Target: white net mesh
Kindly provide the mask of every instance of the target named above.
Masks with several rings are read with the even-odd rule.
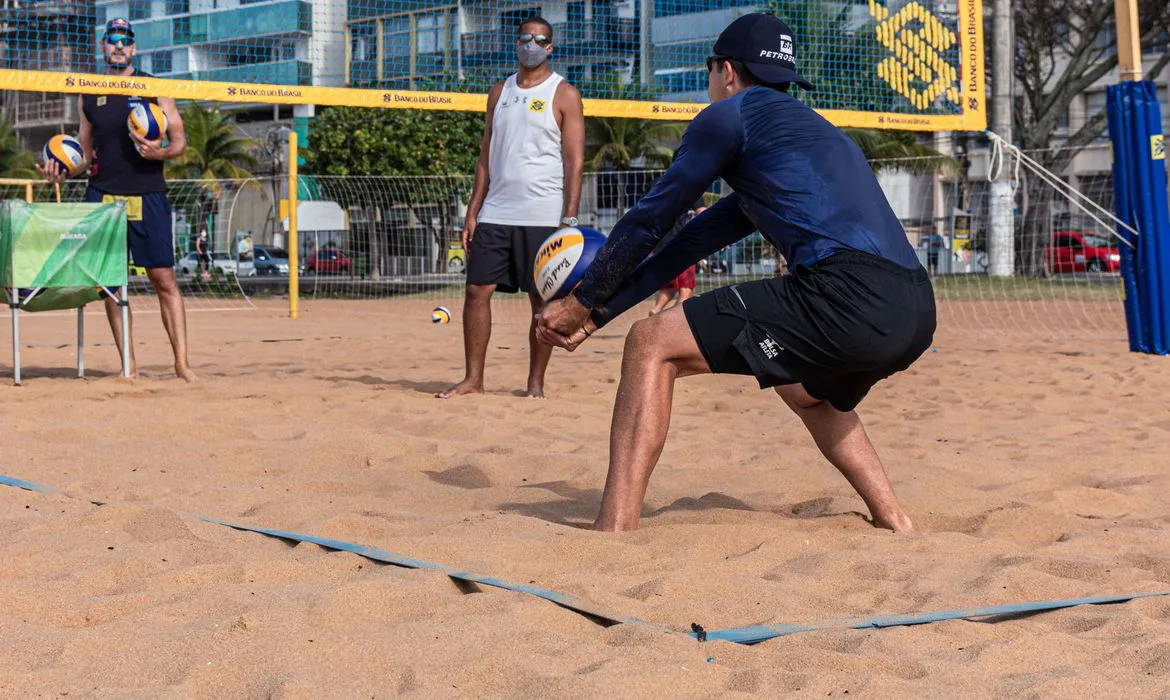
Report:
[[[988,276],[989,183],[914,173],[893,162],[880,164],[882,185],[923,265],[931,269],[940,310],[940,330],[972,338],[1011,335],[1038,340],[1125,336],[1117,243],[1107,219],[1072,205],[1072,196],[1025,172],[1019,176],[1014,244],[1015,275],[1003,277]],[[311,314],[315,300],[346,299],[363,312],[396,312],[406,304],[424,314],[442,304],[458,324],[462,308],[465,258],[459,241],[472,179],[471,175],[442,177],[302,176],[299,183],[298,240],[301,309]],[[287,299],[289,293],[287,193],[286,177],[240,181],[171,181],[170,197],[176,213],[175,241],[178,275],[190,310],[249,309],[257,299]],[[582,191],[581,222],[608,233],[621,215],[647,191],[660,171],[586,173]],[[698,292],[728,283],[784,273],[785,261],[757,233],[699,263]],[[1112,185],[1108,175],[1071,179],[1080,200],[1112,210]],[[521,294],[497,294],[492,301],[496,319],[522,320],[530,314],[528,302]],[[206,228],[214,257],[209,275],[196,273],[192,237]],[[146,301],[152,294],[144,277],[131,284],[134,301]],[[82,185],[70,182],[62,191],[63,200],[81,199]],[[48,202],[53,196],[51,188],[37,184],[35,199]],[[24,186],[4,186],[3,197],[24,197]],[[721,182],[707,194],[709,204],[721,195]],[[250,240],[253,256],[242,255],[241,240]]]

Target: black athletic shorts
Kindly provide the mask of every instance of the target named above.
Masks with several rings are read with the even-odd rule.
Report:
[[[908,269],[882,258],[859,252],[841,252],[808,267],[798,266],[788,275],[719,288],[686,301],[682,309],[712,373],[754,375],[761,388],[800,383],[812,397],[829,402],[840,411],[853,410],[877,382],[907,368],[931,346],[936,325],[936,309],[932,286],[925,268]]]
[[[175,262],[174,249],[172,213],[167,194],[163,192],[149,193],[138,195],[110,195],[88,185],[85,194],[85,202],[96,202],[126,200],[127,212],[127,231],[129,259],[137,266],[149,269],[173,267]]]
[[[536,293],[533,277],[535,258],[543,242],[560,227],[553,226],[520,226],[489,223],[477,223],[468,253],[467,272],[467,284],[496,285],[497,290],[508,293],[522,291],[532,294]]]

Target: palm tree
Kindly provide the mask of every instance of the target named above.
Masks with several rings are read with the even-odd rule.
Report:
[[[249,168],[256,167],[258,162],[256,154],[260,147],[258,139],[238,135],[236,126],[229,115],[224,114],[216,107],[205,108],[197,103],[192,102],[184,106],[181,113],[188,145],[182,156],[166,162],[166,174],[169,179],[192,179],[209,181],[205,188],[219,195],[218,180],[245,179],[254,177]]]
[[[900,170],[917,174],[931,174],[940,171],[949,171],[953,173],[959,171],[959,164],[956,159],[918,142],[914,134],[907,131],[852,128],[844,128],[843,130],[860,148],[875,174],[885,170]]]
[[[645,119],[625,118],[599,118],[589,118],[586,123],[586,165],[593,170],[611,169],[616,170],[629,170],[637,160],[641,160],[645,167],[666,168],[672,160],[675,148],[685,130],[686,124]]]
[[[197,181],[197,183],[181,182],[171,185],[177,201],[194,201],[198,221],[206,221],[216,209],[223,195],[225,181],[248,181],[245,185],[259,187],[250,168],[258,165],[257,153],[261,145],[257,139],[240,135],[231,117],[214,106],[206,108],[194,101],[183,106],[181,113],[187,144],[185,151],[181,156],[166,162],[166,177],[171,180]]]
[[[34,154],[22,148],[18,138],[13,127],[4,117],[0,115],[0,178],[34,178],[39,177],[35,169],[36,158]]]
[[[631,170],[637,161],[645,168],[667,168],[672,161],[675,150],[687,126],[683,123],[631,118],[588,118],[586,122],[586,166],[593,171],[617,170],[617,206],[620,214],[624,209],[625,171]]]

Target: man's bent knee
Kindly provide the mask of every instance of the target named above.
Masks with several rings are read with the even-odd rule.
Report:
[[[638,320],[632,324],[626,339],[625,357],[646,362],[671,363],[677,367],[681,376],[703,373],[710,371],[681,308],[676,306],[652,317]]]

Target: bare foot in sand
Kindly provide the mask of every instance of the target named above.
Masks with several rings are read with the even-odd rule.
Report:
[[[912,534],[916,532],[910,518],[903,513],[888,517],[873,517],[873,523],[875,527],[892,530],[896,533],[903,534]]]
[[[175,365],[175,371],[176,375],[187,382],[192,383],[196,382],[198,378],[195,374],[189,367],[185,366]]]
[[[466,379],[444,391],[437,393],[436,398],[444,399],[451,398],[456,396],[472,394],[484,394],[482,382],[476,382]]]

